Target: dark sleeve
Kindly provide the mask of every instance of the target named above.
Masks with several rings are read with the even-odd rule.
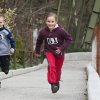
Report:
[[[42,33],[40,31],[36,42],[35,52],[36,54],[40,54],[41,45],[42,45],[44,37]]]
[[[10,31],[9,34],[8,33],[7,37],[10,41],[11,47],[12,48],[16,49],[15,48],[15,42],[12,36],[12,33]]]
[[[64,44],[60,46],[60,50],[63,51],[70,46],[73,40],[71,34],[70,34],[63,29],[61,29],[62,36],[64,41],[63,43]]]

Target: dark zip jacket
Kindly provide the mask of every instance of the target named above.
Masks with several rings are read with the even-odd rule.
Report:
[[[70,34],[63,29],[62,27],[58,27],[54,29],[51,31],[50,31],[48,27],[46,27],[42,29],[39,33],[39,35],[37,39],[35,51],[36,51],[36,54],[40,54],[41,45],[42,45],[44,39],[44,49],[45,51],[49,51],[53,53],[55,56],[60,57],[64,55],[64,53],[65,49],[69,47],[72,41],[72,37],[71,34]],[[58,47],[61,51],[61,53],[60,54],[56,54],[56,52],[55,52]]]

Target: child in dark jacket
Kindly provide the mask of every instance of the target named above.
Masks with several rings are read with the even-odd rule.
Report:
[[[6,74],[10,73],[9,72],[10,57],[10,53],[14,53],[15,49],[15,42],[12,36],[12,34],[8,29],[4,27],[4,16],[2,15],[0,15],[0,66],[2,71]]]
[[[36,52],[36,56],[38,57],[40,56],[40,52],[41,46],[44,40],[44,46],[45,54],[47,58],[48,64],[48,72],[47,77],[48,75],[48,81],[51,85],[51,87],[52,93],[56,93],[59,89],[59,87],[60,83],[59,83],[61,76],[61,71],[64,59],[64,53],[65,49],[69,47],[72,41],[72,39],[71,35],[67,32],[61,27],[57,24],[57,19],[58,21],[57,15],[54,13],[49,13],[46,17],[45,19],[46,27],[44,27],[41,31],[40,29],[39,35],[37,39],[35,51]]]

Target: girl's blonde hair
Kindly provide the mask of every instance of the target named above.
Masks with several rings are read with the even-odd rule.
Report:
[[[45,20],[49,17],[53,16],[54,17],[56,21],[58,21],[58,17],[55,13],[51,12],[49,13],[45,16]]]

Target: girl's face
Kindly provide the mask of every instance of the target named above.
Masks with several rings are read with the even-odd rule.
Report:
[[[0,17],[0,28],[2,28],[4,24],[4,18],[2,17]]]
[[[49,16],[51,17],[47,17],[46,22],[46,24],[50,30],[53,30],[54,28],[57,23],[57,22],[54,16]]]

